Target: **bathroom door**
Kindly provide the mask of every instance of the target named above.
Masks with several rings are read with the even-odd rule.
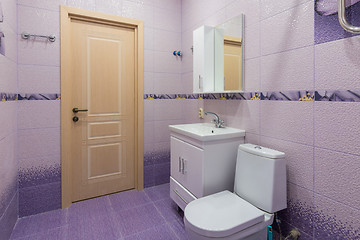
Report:
[[[73,126],[68,140],[71,141],[71,160],[72,202],[116,192],[135,188],[135,105],[135,33],[134,29],[118,26],[102,24],[95,21],[91,22],[79,20],[71,21],[71,52],[72,60],[71,65],[72,97],[72,108],[78,108],[78,112],[73,114],[74,119],[68,119]]]

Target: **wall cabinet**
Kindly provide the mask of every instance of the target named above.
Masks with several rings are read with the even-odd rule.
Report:
[[[195,199],[225,190],[233,191],[237,151],[238,145],[244,143],[244,137],[239,137],[225,140],[202,142],[183,135],[173,132],[171,134],[171,166],[170,189],[170,196],[183,211],[188,203]]]

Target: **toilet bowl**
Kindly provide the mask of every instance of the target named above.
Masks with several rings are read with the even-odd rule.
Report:
[[[286,163],[284,158],[285,154],[281,152],[274,150],[250,144],[243,144],[239,146],[237,158],[234,188],[234,193],[227,190],[194,200],[185,207],[184,216],[185,229],[188,234],[190,239],[195,240],[221,239],[232,240],[267,240],[267,226],[272,224],[275,212],[286,208]]]

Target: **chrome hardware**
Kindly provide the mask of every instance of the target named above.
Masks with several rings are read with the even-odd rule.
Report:
[[[185,161],[182,157],[181,159],[182,160],[182,164],[181,173],[184,174],[185,174]]]
[[[225,123],[222,119],[221,121],[219,117],[216,113],[210,112],[205,112],[205,115],[211,114],[212,115],[216,118],[214,119],[213,120],[213,121],[215,125],[216,128],[223,128]]]
[[[173,190],[176,195],[186,204],[188,204],[188,202],[175,190]]]
[[[56,38],[55,35],[44,35],[30,34],[26,32],[23,32],[21,35],[22,38],[26,40],[30,38],[31,37],[37,38],[35,37],[45,38],[49,41],[51,42],[55,42]]]
[[[258,145],[253,148],[257,149],[262,149],[262,147]]]
[[[201,90],[201,75],[199,75],[199,79],[198,84],[199,82],[198,86],[199,84],[199,90]]]
[[[75,113],[80,112],[86,112],[89,110],[87,109],[82,109],[74,108],[71,110]]]
[[[338,0],[338,19],[340,24],[343,28],[345,30],[351,33],[360,34],[360,27],[349,24],[346,18],[346,7],[345,0]]]
[[[181,171],[181,157],[179,155],[179,169],[178,169],[180,173]]]

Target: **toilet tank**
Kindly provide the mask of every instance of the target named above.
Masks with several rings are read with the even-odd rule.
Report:
[[[234,188],[234,192],[242,198],[259,208],[269,213],[273,213],[286,208],[287,207],[286,184],[286,162],[284,153],[271,149],[251,144],[243,144],[239,146],[236,165],[236,170]]]

